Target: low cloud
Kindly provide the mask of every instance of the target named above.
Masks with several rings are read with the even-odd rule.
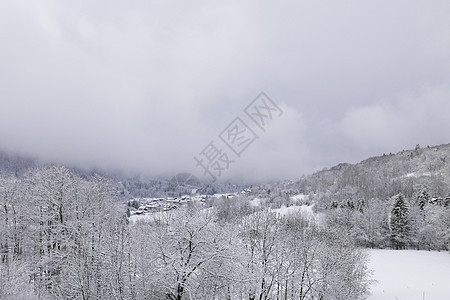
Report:
[[[342,128],[346,136],[358,147],[366,150],[390,152],[402,150],[407,144],[411,149],[415,144],[428,145],[432,145],[439,141],[447,142],[450,141],[450,135],[446,129],[450,127],[450,119],[445,116],[447,111],[450,111],[450,87],[447,83],[443,85],[423,87],[414,93],[408,92],[402,93],[390,99],[384,99],[375,104],[352,109],[347,112],[342,123]]]
[[[250,181],[294,177],[344,161],[356,161],[366,157],[420,144],[437,144],[450,142],[443,128],[448,128],[448,85],[450,74],[450,21],[446,13],[450,7],[449,1],[400,1],[386,5],[379,2],[367,3],[352,1],[344,4],[331,1],[320,3],[292,2],[286,4],[232,1],[224,3],[135,1],[131,3],[116,1],[18,1],[0,1],[0,148],[79,166],[117,169],[154,176],[196,170],[193,156],[212,139],[262,91],[285,108],[285,113],[245,154],[226,176]]]

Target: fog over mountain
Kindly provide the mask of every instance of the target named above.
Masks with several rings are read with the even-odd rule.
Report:
[[[244,110],[263,90],[284,113],[270,122],[265,131],[254,129],[258,137],[239,157],[229,154],[234,161],[221,179],[236,178],[249,181],[293,178],[342,162],[354,163],[371,156],[422,146],[448,143],[450,123],[447,113],[450,109],[450,3],[446,1],[404,1],[364,3],[353,1],[342,3],[327,1],[319,3],[306,2],[270,3],[230,1],[226,3],[166,1],[162,2],[79,1],[72,3],[49,1],[1,1],[0,7],[0,149],[82,167],[94,167],[155,176],[175,174],[184,171],[202,175],[193,158],[213,141],[229,152],[217,136],[237,117],[251,124]]]

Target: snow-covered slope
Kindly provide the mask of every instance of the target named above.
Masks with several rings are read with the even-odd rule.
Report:
[[[369,268],[374,270],[373,278],[379,282],[371,287],[372,295],[367,299],[374,300],[450,300],[450,254],[446,252],[423,251],[409,250],[369,250],[370,258]]]

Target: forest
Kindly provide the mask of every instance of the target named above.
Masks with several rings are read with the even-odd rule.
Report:
[[[256,299],[358,299],[367,294],[369,281],[364,252],[356,246],[350,235],[334,228],[320,226],[300,214],[281,216],[264,208],[250,209],[245,205],[235,205],[231,215],[225,200],[203,206],[193,203],[177,210],[159,214],[151,221],[128,222],[125,206],[118,200],[118,193],[109,180],[97,175],[86,181],[65,167],[53,165],[33,169],[21,176],[2,176],[0,182],[0,257],[0,299],[7,299]]]
[[[296,182],[285,183],[277,187],[286,193],[301,192],[310,196],[310,201],[315,203],[316,210],[324,213],[327,217],[327,221],[341,227],[352,235],[360,246],[374,248],[441,250],[450,250],[450,144],[422,148],[418,145],[412,150],[404,150],[395,154],[384,154],[378,157],[373,157],[356,164],[341,164],[332,168],[320,171],[305,177]]]
[[[365,299],[372,281],[365,248],[411,249],[448,251],[450,247],[450,213],[449,196],[450,168],[448,163],[449,145],[422,148],[371,158],[356,164],[341,164],[292,181],[249,186],[250,193],[238,194],[234,197],[208,197],[204,203],[193,201],[174,210],[153,214],[151,218],[131,219],[127,201],[133,196],[152,191],[151,195],[174,195],[174,191],[168,190],[169,180],[127,179],[68,168],[60,165],[42,165],[29,160],[12,159],[4,156],[0,180],[0,299],[244,299]],[[202,189],[210,194],[227,188],[238,190],[239,186],[231,184],[217,185],[206,184]],[[314,218],[298,209],[289,214],[279,214],[280,208],[312,207]]]

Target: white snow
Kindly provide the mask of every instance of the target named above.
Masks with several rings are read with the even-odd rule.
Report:
[[[129,221],[132,223],[135,223],[137,221],[146,221],[150,222],[154,221],[155,217],[154,214],[146,214],[138,215],[134,214],[136,215],[132,215],[129,217]]]
[[[219,199],[223,197],[227,198],[229,197],[233,197],[237,196],[237,193],[224,193],[226,194],[216,193],[218,194],[214,194],[211,196],[215,198],[219,198]]]
[[[424,176],[427,177],[431,176],[431,173],[429,172],[421,172],[423,173],[411,172],[413,173],[409,173],[404,176],[404,177],[409,178],[413,177],[414,178],[420,177]]]
[[[272,209],[272,211],[282,216],[298,212],[300,212],[305,216],[309,218],[315,219],[315,215],[313,211],[313,205],[302,205],[300,206],[296,205],[287,207],[284,205],[280,206],[282,207],[276,209]]]
[[[255,207],[259,207],[261,203],[261,199],[259,198],[255,198],[249,201],[250,206]]]
[[[296,194],[298,195],[291,196],[291,199],[295,202],[301,201],[305,200],[308,196],[309,195],[301,194]]]
[[[369,268],[374,271],[373,278],[379,282],[374,283],[371,288],[372,295],[367,299],[372,300],[450,300],[450,254],[447,252],[435,252],[411,250],[369,250],[370,259]]]

